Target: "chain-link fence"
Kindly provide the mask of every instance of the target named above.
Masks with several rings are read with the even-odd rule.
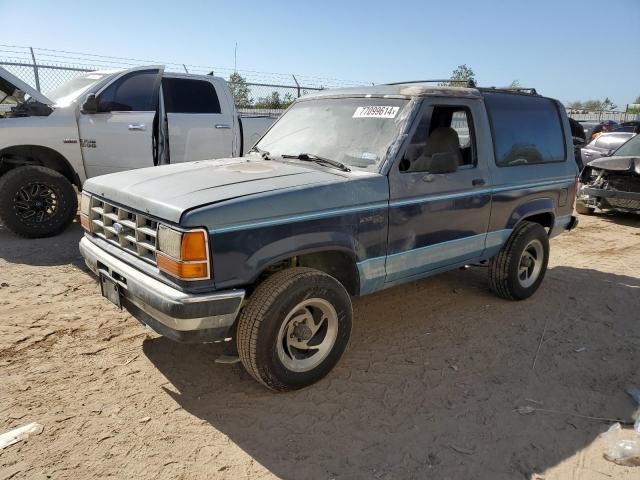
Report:
[[[197,65],[182,64],[167,62],[98,55],[31,47],[0,45],[0,65],[16,76],[45,94],[53,90],[72,78],[86,72],[100,70],[118,70],[143,65],[164,65],[167,71],[201,74],[213,74],[227,79],[239,110],[242,114],[279,114],[295,99],[312,91],[360,85],[367,82],[351,81],[325,77],[276,73]]]

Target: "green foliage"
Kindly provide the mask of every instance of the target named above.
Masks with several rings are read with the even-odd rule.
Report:
[[[442,86],[466,86],[471,79],[475,84],[475,75],[472,69],[465,64],[462,64],[457,67],[452,73],[450,82],[444,82],[437,85]]]
[[[287,93],[283,96],[277,91],[272,91],[271,94],[265,97],[261,97],[254,101],[251,97],[251,91],[245,79],[239,73],[235,72],[229,76],[228,85],[237,108],[276,109],[286,109],[295,99],[291,93]]]
[[[568,102],[566,106],[570,109],[574,110],[597,111],[606,111],[615,110],[618,106],[612,101],[607,96],[604,100],[600,101],[595,99],[584,101],[576,101]]]
[[[522,86],[519,80],[518,79],[514,79],[509,86],[509,88],[522,88]]]
[[[252,100],[250,97],[250,90],[244,77],[243,77],[235,71],[229,78],[228,85],[235,102],[236,108],[250,108],[252,104]]]
[[[257,100],[254,105],[254,108],[267,109],[284,109],[288,107],[294,101],[294,97],[291,93],[287,93],[282,98],[278,91],[272,91],[270,95],[266,97],[262,97]]]

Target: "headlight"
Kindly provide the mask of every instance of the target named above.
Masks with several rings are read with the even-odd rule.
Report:
[[[209,264],[208,233],[205,229],[197,229],[185,231],[179,231],[160,224],[158,230],[156,261],[159,269],[177,278],[188,280],[210,279]]]
[[[87,232],[91,232],[92,224],[90,219],[90,215],[91,195],[83,192],[81,196],[80,211],[80,222],[82,226]]]

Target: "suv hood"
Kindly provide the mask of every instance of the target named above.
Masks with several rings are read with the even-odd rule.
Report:
[[[84,186],[84,190],[126,207],[146,213],[177,224],[185,211],[205,205],[270,191],[303,186],[313,184],[334,182],[347,175],[337,171],[322,171],[310,166],[276,161],[257,160],[254,156],[230,159],[200,161],[139,169],[100,176],[89,179]]]
[[[635,173],[636,175],[640,175],[640,157],[624,156],[614,156],[610,157],[606,157],[594,160],[588,163],[587,166],[598,169],[612,171]]]
[[[32,87],[5,69],[0,66],[0,91],[3,95],[7,95],[16,99],[17,103],[21,103],[24,99],[24,95],[28,95],[39,103],[50,106],[54,104],[52,101]]]

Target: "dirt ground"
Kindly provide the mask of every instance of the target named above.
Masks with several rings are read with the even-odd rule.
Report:
[[[539,293],[521,303],[500,300],[488,291],[485,268],[456,271],[355,300],[354,332],[349,349],[334,371],[317,385],[291,394],[273,394],[251,379],[239,365],[227,366],[213,363],[221,348],[215,345],[179,345],[155,335],[101,297],[97,283],[84,266],[76,248],[82,232],[76,223],[60,237],[25,241],[0,228],[0,433],[33,421],[44,425],[43,433],[0,451],[0,479],[212,479],[272,478],[345,479],[465,478],[484,479],[640,479],[640,467],[620,467],[603,459],[601,433],[612,423],[578,416],[631,419],[635,405],[624,389],[630,384],[640,385],[640,217],[600,215],[582,218],[577,230],[553,240],[550,267]],[[526,406],[539,409],[525,416],[515,410]]]

